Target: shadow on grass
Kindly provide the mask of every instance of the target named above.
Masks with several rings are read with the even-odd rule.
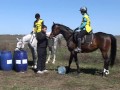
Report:
[[[28,66],[30,66],[30,69],[34,71],[36,74],[37,70],[38,69],[34,69],[32,68],[33,62],[34,61],[28,61]]]
[[[99,69],[93,68],[80,68],[80,72],[81,71],[80,73],[90,74],[93,75],[101,75],[102,73],[103,72]],[[74,69],[70,68],[70,72],[68,72],[72,74],[73,73],[77,73],[77,69]],[[32,66],[33,65],[33,61],[28,61],[28,66]],[[59,66],[55,67],[57,68],[47,69],[50,70],[59,71],[57,70]],[[66,70],[68,69],[68,66],[65,66]],[[31,68],[35,73],[37,71]]]
[[[32,66],[33,65],[33,61],[28,61],[28,66]]]
[[[103,72],[99,69],[93,68],[80,68],[80,73],[82,73],[94,75],[101,75],[102,73]],[[70,72],[68,73],[75,73],[76,72],[77,74],[77,69],[74,69],[70,68]],[[68,68],[66,65],[66,70]]]

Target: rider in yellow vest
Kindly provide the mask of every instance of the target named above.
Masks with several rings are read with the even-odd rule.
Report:
[[[35,33],[37,41],[38,41],[38,38],[41,37],[41,31],[44,25],[44,21],[41,19],[40,18],[40,14],[38,13],[36,14],[35,15],[36,20],[34,22],[33,31],[31,32]],[[33,68],[36,69],[37,68],[36,64],[38,63],[36,62],[34,62]]]
[[[34,22],[34,26],[33,31],[36,33],[42,32],[41,31],[43,24],[44,26],[44,22],[41,18],[40,20],[40,14],[38,12],[35,16],[36,20]]]
[[[78,36],[78,45],[76,49],[74,50],[79,53],[80,51],[81,53],[81,38],[85,36],[87,34],[91,32],[92,30],[90,23],[90,19],[88,13],[87,12],[87,8],[85,7],[81,7],[80,9],[81,13],[83,16],[82,22],[80,26],[81,27],[76,28],[75,30],[81,29],[80,30],[80,32]]]

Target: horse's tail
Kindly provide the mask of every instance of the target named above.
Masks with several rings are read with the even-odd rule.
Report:
[[[110,66],[112,67],[114,65],[116,56],[117,46],[117,42],[116,38],[112,35],[110,34],[111,41],[111,45],[110,58]]]

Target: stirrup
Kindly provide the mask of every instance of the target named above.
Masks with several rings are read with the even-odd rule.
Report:
[[[75,52],[80,53],[81,51],[81,49],[77,47],[78,48],[74,49]]]

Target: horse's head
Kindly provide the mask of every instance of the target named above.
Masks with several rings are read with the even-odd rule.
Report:
[[[49,37],[51,38],[57,36],[59,33],[60,35],[60,30],[61,30],[59,25],[54,23],[53,22],[52,31]]]
[[[24,48],[24,44],[22,40],[22,39],[17,38],[17,42],[18,41],[16,46],[15,51],[18,50],[20,50]]]
[[[71,35],[72,37],[73,31],[73,30],[66,26],[65,25],[53,23],[52,30],[52,31],[49,37],[51,38],[57,36],[58,34],[62,34],[65,39],[68,40]]]

